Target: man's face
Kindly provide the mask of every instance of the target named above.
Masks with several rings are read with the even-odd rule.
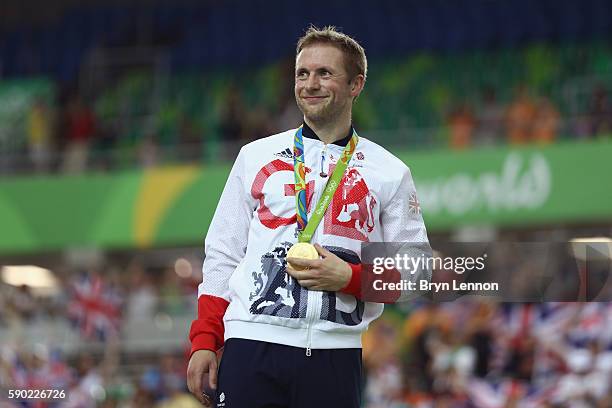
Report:
[[[353,99],[359,92],[355,93],[353,83],[349,83],[349,77],[345,67],[344,57],[342,51],[333,46],[322,44],[316,44],[305,48],[299,53],[296,59],[295,95],[298,106],[306,118],[315,123],[329,123],[348,110],[350,111]]]

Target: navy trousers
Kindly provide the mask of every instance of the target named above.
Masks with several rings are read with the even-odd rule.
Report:
[[[306,349],[258,341],[231,338],[226,341],[219,369],[217,389],[213,408],[358,408],[361,402],[362,378],[362,368],[361,349],[312,349],[312,356],[305,356]]]

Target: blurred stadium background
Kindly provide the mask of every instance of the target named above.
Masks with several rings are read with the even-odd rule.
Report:
[[[371,64],[366,89],[356,104],[354,121],[361,134],[391,149],[411,166],[432,243],[448,241],[567,241],[577,237],[612,236],[612,3],[605,0],[459,0],[401,1],[397,0],[253,1],[60,0],[49,2],[2,0],[0,16],[0,407],[197,407],[186,393],[187,330],[196,310],[196,288],[201,276],[202,241],[235,153],[241,144],[297,125],[301,121],[292,96],[294,44],[308,24],[338,26],[364,44]],[[415,303],[389,308],[364,337],[364,359],[367,372],[363,407],[612,407],[612,304],[607,303],[496,304],[485,300],[435,304]],[[65,389],[68,399],[61,401],[8,401],[7,389]],[[504,267],[527,282],[536,253]]]

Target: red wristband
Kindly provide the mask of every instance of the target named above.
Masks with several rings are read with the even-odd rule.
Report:
[[[351,278],[346,286],[340,290],[341,292],[352,295],[358,298],[362,297],[361,296],[361,280],[362,264],[354,264],[348,263],[351,269],[352,273]]]

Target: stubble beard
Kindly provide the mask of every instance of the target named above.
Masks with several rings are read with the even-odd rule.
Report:
[[[331,101],[326,101],[326,103],[314,106],[307,105],[298,97],[296,97],[297,104],[304,117],[310,122],[322,126],[332,123],[337,120],[343,110],[341,106],[333,105],[332,106]]]

